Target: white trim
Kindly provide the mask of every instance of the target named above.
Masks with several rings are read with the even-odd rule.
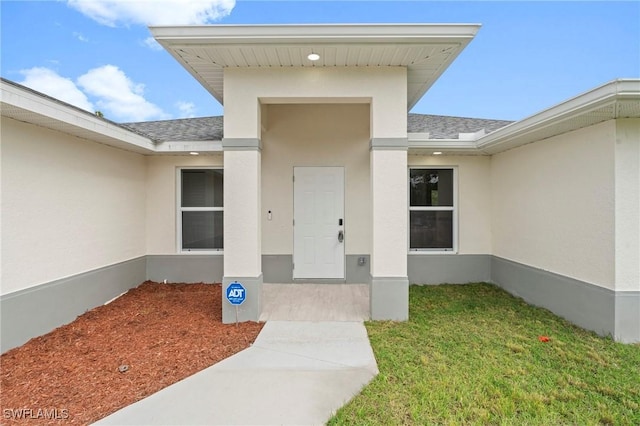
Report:
[[[222,249],[183,249],[182,244],[182,211],[224,211],[224,207],[181,207],[182,174],[182,170],[224,170],[223,166],[176,166],[176,197],[175,201],[176,209],[176,250],[177,254],[188,255],[224,255],[224,245]]]
[[[413,165],[408,167],[407,172],[407,230],[408,234],[407,239],[407,250],[409,255],[436,254],[458,254],[459,246],[458,237],[459,233],[458,212],[459,208],[458,173],[458,166],[453,165],[449,166],[445,165]],[[411,201],[409,185],[410,185],[410,173],[412,169],[433,169],[452,170],[453,176],[453,206],[421,206],[411,207]],[[445,249],[433,248],[435,249],[424,248],[412,249],[410,246],[411,226],[410,211],[452,211],[452,249]]]
[[[496,153],[512,147],[510,143],[514,138],[525,137],[530,134],[544,129],[550,126],[559,124],[567,120],[607,106],[611,106],[611,112],[605,117],[599,119],[591,124],[605,120],[619,118],[617,104],[625,100],[640,102],[640,79],[617,79],[542,111],[522,120],[518,121],[478,139],[476,148],[490,154]]]
[[[334,42],[342,43],[363,42],[377,42],[393,40],[397,42],[437,38],[449,40],[454,39],[465,39],[475,36],[482,24],[460,24],[456,23],[438,24],[405,24],[385,23],[379,24],[262,24],[199,26],[150,26],[149,29],[154,37],[160,41],[165,40],[180,41],[186,45],[193,44],[200,44],[204,41],[214,44],[268,44],[278,42],[293,42],[297,44],[311,41],[319,43]]]
[[[143,154],[152,154],[155,150],[155,143],[148,138],[132,132],[117,124],[103,118],[98,117],[94,114],[7,80],[1,80],[0,85],[0,109],[3,117],[7,117],[59,131],[119,148],[125,149]]]
[[[442,151],[446,154],[456,154],[491,155],[532,142],[609,120],[629,117],[620,115],[621,106],[627,103],[640,104],[640,79],[617,79],[544,110],[526,118],[515,122],[493,132],[472,140],[448,139],[426,139],[418,134],[409,134],[409,153],[429,153],[433,151]],[[636,118],[640,117],[637,112],[630,115]],[[636,105],[635,111],[640,110]],[[584,119],[574,120],[579,117]]]
[[[187,153],[192,151],[202,153],[200,154],[211,153],[219,153],[223,152],[222,145],[222,141],[210,140],[202,140],[198,141],[167,141],[159,142],[156,144],[154,152],[159,154],[164,153],[169,153],[173,154],[178,153]]]

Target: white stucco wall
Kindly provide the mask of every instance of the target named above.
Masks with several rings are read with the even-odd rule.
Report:
[[[456,200],[458,219],[458,254],[491,254],[492,250],[491,217],[491,158],[487,156],[444,156],[422,155],[409,155],[408,160],[409,166],[438,166],[455,168],[457,175],[457,185],[458,191]]]
[[[345,170],[345,254],[370,254],[371,210],[369,166],[369,122],[370,110],[368,104],[310,104],[265,105],[262,136],[262,253],[268,255],[293,253],[293,167],[298,166],[342,166]],[[268,220],[267,213],[272,210],[272,220]]]
[[[616,210],[615,219],[615,233],[616,237],[615,254],[615,280],[616,290],[635,291],[640,291],[640,119],[621,119],[616,121],[615,166],[615,206]]]
[[[146,162],[143,156],[2,117],[2,274],[1,289],[4,294],[145,255],[145,230]]]
[[[224,85],[225,97],[225,137],[242,138],[254,138],[260,135],[260,110],[257,100],[266,103],[335,103],[339,102],[356,103],[371,103],[371,137],[380,138],[406,136],[406,89],[407,85],[406,68],[401,67],[363,68],[337,67],[339,68],[294,68],[288,69],[226,68]]]
[[[492,157],[491,174],[493,255],[608,288],[614,288],[615,243],[614,178],[614,146],[616,126],[614,121],[609,121],[500,153]]]
[[[225,230],[224,235],[224,277],[258,277],[262,274],[261,251],[261,153],[257,150],[244,150],[242,151],[229,151],[224,154],[225,173],[224,180],[224,226]]]
[[[370,154],[372,205],[372,222],[373,228],[371,258],[371,277],[407,277],[408,227],[407,150],[382,150],[372,150]]]
[[[147,173],[146,222],[146,246],[147,254],[157,255],[162,254],[176,254],[178,245],[176,233],[177,229],[177,170],[181,167],[222,167],[223,163],[222,153],[217,155],[202,155],[198,156],[184,155],[150,156],[146,158]]]

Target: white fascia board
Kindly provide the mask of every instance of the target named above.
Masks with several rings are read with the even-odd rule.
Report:
[[[115,124],[84,111],[29,90],[1,82],[0,100],[2,104],[24,111],[33,117],[33,124],[38,124],[38,117],[45,118],[96,135],[99,142],[107,144],[110,139],[115,147],[123,148],[123,144],[130,146],[131,150],[142,153],[152,153],[155,148],[153,141],[145,137],[129,131]]]
[[[449,139],[417,139],[414,135],[416,134],[409,134],[408,148],[409,154],[417,154],[424,153],[431,154],[436,151],[442,151],[443,155],[452,154],[485,155],[485,153],[478,149],[476,141],[471,140]]]
[[[408,134],[409,144],[409,151],[418,152],[422,151],[426,152],[439,151],[455,153],[472,153],[476,155],[490,155],[528,143],[524,137],[572,119],[595,110],[611,105],[615,105],[619,101],[640,101],[640,79],[619,79],[608,83],[519,121],[513,123],[486,135],[481,132],[476,133],[477,137],[470,140],[450,139],[433,139],[421,138],[419,134]],[[617,119],[617,108],[611,108],[611,115],[609,119]]]
[[[107,120],[97,117],[90,113],[44,95],[30,89],[4,82],[0,83],[0,97],[3,115],[12,116],[8,112],[10,108],[19,111],[19,120],[65,132],[97,142],[146,155],[161,154],[185,154],[191,152],[198,152],[202,154],[222,152],[222,141],[169,141],[157,143],[146,137],[133,132]],[[60,124],[60,126],[46,126],[51,122]]]
[[[389,42],[405,42],[440,39],[445,40],[472,39],[480,28],[481,24],[319,24],[297,25],[226,25],[204,26],[153,26],[149,28],[153,36],[160,42],[164,40],[181,41],[187,44],[214,43],[235,44],[248,44],[297,43],[343,43],[366,42],[370,43]]]
[[[211,153],[223,153],[222,141],[208,140],[210,141],[166,141],[157,143],[155,149],[155,153],[161,154],[165,153],[169,153],[173,154],[182,153],[197,152],[202,154]]]
[[[618,79],[605,84],[519,121],[515,122],[478,139],[477,148],[491,155],[520,145],[511,143],[515,139],[563,122],[594,110],[615,104],[619,100],[636,99],[640,100],[640,79]],[[614,108],[610,119],[618,118]]]

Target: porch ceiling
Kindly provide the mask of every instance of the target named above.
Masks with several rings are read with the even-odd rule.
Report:
[[[267,68],[302,67],[349,67],[398,66],[407,68],[407,108],[411,109],[474,37],[480,26],[476,24],[370,24],[364,25],[229,25],[154,27],[150,29],[156,40],[188,70],[220,103],[224,104],[224,69],[242,67]],[[306,56],[312,52],[320,55],[319,61],[311,61]]]

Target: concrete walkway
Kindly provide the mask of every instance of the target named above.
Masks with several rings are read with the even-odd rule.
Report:
[[[101,420],[96,424],[111,425],[290,425],[323,425],[334,412],[360,391],[379,371],[362,322],[268,321],[253,346],[221,362],[156,393]]]

